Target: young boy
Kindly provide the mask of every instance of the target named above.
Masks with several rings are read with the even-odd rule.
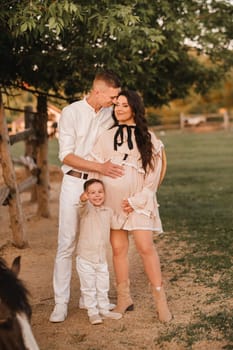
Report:
[[[116,217],[113,213],[112,209],[104,206],[105,196],[105,191],[103,182],[98,179],[89,179],[84,184],[84,191],[81,195],[78,210],[80,222],[79,225],[79,235],[77,249],[76,266],[80,281],[81,297],[83,303],[88,313],[90,324],[99,324],[103,322],[102,318],[119,319],[123,316],[119,313],[109,311],[109,300],[108,296],[109,286],[109,274],[106,255],[107,248],[109,247],[110,233],[110,227],[120,228],[126,219],[122,217]]]

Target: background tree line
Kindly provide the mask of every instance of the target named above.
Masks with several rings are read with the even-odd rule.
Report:
[[[223,80],[233,64],[232,40],[233,32],[233,6],[231,1],[221,0],[200,1],[196,0],[162,0],[158,1],[140,0],[109,1],[107,0],[91,1],[79,0],[35,0],[31,1],[3,0],[1,4],[0,23],[0,81],[1,91],[9,94],[11,88],[30,90],[36,95],[43,94],[48,96],[55,95],[70,101],[75,99],[88,90],[95,72],[101,68],[109,68],[119,73],[124,86],[138,90],[143,94],[146,105],[160,107],[176,99],[184,99],[192,91],[201,95],[205,94]]]

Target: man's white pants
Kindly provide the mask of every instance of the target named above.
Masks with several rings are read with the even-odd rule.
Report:
[[[88,316],[96,315],[100,312],[103,313],[107,313],[109,310],[109,300],[108,296],[109,286],[109,274],[107,262],[103,263],[93,263],[86,260],[78,256],[76,258],[76,266],[80,281],[80,287],[83,301],[88,313]]]
[[[70,287],[72,267],[72,255],[76,246],[76,237],[78,221],[77,212],[77,205],[79,201],[80,195],[83,191],[83,186],[84,180],[68,175],[64,175],[63,178],[60,195],[59,220],[58,247],[55,262],[53,280],[53,284],[55,296],[55,304],[65,304],[69,302],[70,294]]]

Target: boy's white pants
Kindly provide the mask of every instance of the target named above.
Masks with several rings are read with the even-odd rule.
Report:
[[[83,301],[89,317],[90,316],[100,313],[107,313],[109,310],[109,300],[108,296],[109,286],[109,274],[107,262],[101,263],[93,263],[82,258],[78,256],[76,258],[76,268],[79,276],[80,282],[80,287]]]

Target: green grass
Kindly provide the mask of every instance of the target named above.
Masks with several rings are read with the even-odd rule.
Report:
[[[177,243],[169,243],[169,238],[167,238],[171,250],[182,241],[187,247],[180,258],[169,262],[181,267],[175,270],[171,283],[177,284],[179,279],[185,276],[193,279],[193,283],[214,289],[206,300],[206,305],[214,304],[219,301],[219,310],[207,315],[200,314],[196,316],[196,320],[189,324],[176,326],[160,336],[157,345],[165,341],[176,341],[186,344],[187,349],[192,349],[192,345],[202,339],[226,341],[228,345],[221,349],[233,349],[233,339],[232,332],[233,322],[232,309],[222,309],[221,302],[232,298],[233,278],[232,258],[233,254],[233,136],[232,132],[194,133],[182,133],[177,131],[166,133],[161,138],[165,145],[168,161],[167,174],[158,194],[160,206],[160,212],[165,232],[171,232],[170,240]],[[217,275],[221,276],[216,281],[213,277]]]
[[[213,330],[218,331],[217,336],[215,340],[222,340],[222,338],[228,339],[229,343],[221,348],[213,348],[213,350],[222,349],[233,350],[233,339],[232,332],[233,320],[232,315],[228,312],[224,310],[215,314],[208,316],[201,314],[200,315],[199,321],[195,323],[190,323],[187,327],[182,326],[178,326],[170,332],[167,332],[160,336],[155,342],[158,345],[164,342],[169,342],[173,339],[179,338],[179,344],[186,344],[185,347],[187,349],[192,349],[193,344],[198,341],[201,341],[202,339],[209,340],[213,340]],[[183,346],[180,347],[183,349]]]
[[[49,141],[49,147],[48,160],[49,164],[53,165],[57,165],[60,166],[60,162],[58,158],[58,140],[54,138],[50,140]],[[25,147],[24,142],[19,142],[11,146],[11,153],[13,157],[18,158],[23,155],[24,155]]]
[[[160,212],[163,219],[165,230],[180,232],[180,239],[188,240],[191,244],[195,243],[194,249],[198,258],[195,264],[200,264],[199,259],[206,260],[207,267],[213,267],[213,269],[229,268],[231,264],[231,258],[233,254],[233,227],[232,223],[233,211],[233,138],[232,133],[220,132],[199,134],[181,133],[176,132],[167,134],[163,138],[167,153],[168,163],[168,168],[165,180],[159,192],[159,199],[161,206]],[[217,255],[213,253],[217,251]]]

